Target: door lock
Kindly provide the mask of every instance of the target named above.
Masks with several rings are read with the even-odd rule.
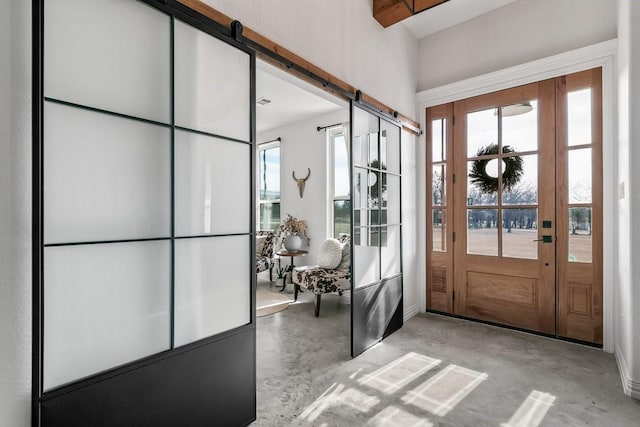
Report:
[[[541,239],[532,240],[535,242],[540,242],[540,241],[544,243],[552,243],[553,241],[552,236],[550,235],[543,235]]]

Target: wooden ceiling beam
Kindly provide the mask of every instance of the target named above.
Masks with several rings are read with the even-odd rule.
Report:
[[[413,15],[413,1],[399,0],[373,0],[373,16],[382,26],[386,28]]]
[[[439,5],[448,1],[449,0],[414,0],[414,14],[416,14],[424,11],[431,8]]]
[[[386,28],[416,14],[446,2],[450,0],[373,0],[373,16],[382,26]]]
[[[261,59],[284,70],[337,96],[347,100],[355,99],[357,89],[353,86],[336,77],[280,45],[249,28],[244,26],[241,36],[248,41],[248,45],[258,47],[256,55]],[[368,95],[362,93],[362,100],[373,106],[380,111],[392,116],[395,116],[405,130],[417,135],[421,133],[419,123],[407,116],[398,113],[390,107]],[[233,19],[199,0],[177,0],[182,4],[210,19],[230,29]],[[276,54],[279,58],[278,60],[260,50],[265,50]]]

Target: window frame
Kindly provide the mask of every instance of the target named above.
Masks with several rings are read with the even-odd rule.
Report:
[[[256,215],[256,230],[262,230],[262,221],[261,214],[263,205],[268,205],[272,206],[276,204],[281,207],[282,187],[282,174],[280,171],[280,198],[276,199],[264,200],[261,197],[261,184],[260,173],[262,161],[261,153],[269,149],[278,148],[280,149],[279,163],[280,169],[282,165],[282,145],[279,139],[272,141],[258,144],[257,157],[257,163],[256,161],[258,179],[257,179],[256,206],[257,210]],[[280,223],[281,219],[280,217],[277,222]]]
[[[326,235],[332,237],[337,238],[339,233],[336,233],[335,220],[335,203],[339,201],[350,203],[351,199],[350,192],[350,187],[347,194],[338,196],[334,195],[335,175],[336,170],[335,165],[335,140],[338,135],[342,135],[346,144],[348,143],[349,133],[347,124],[342,123],[326,129],[327,159],[327,212]],[[347,160],[347,173],[349,173],[349,166],[350,148],[346,146]]]

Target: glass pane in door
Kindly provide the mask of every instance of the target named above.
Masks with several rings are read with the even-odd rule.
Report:
[[[370,227],[358,227],[355,231],[354,246],[353,250],[354,256],[353,264],[354,284],[356,288],[368,285],[377,281],[380,279],[380,253],[378,245],[378,230]]]
[[[567,125],[568,129],[568,146],[592,144],[592,125],[591,121],[592,111],[592,107],[591,103],[592,97],[592,92],[591,88],[588,88],[567,93],[568,110],[567,108],[568,121]]]
[[[380,126],[381,128],[380,151],[381,160],[380,165],[380,169],[392,173],[401,173],[400,154],[401,154],[400,145],[400,134],[398,131],[396,126],[382,119]]]
[[[250,141],[250,99],[250,55],[202,31],[176,20],[175,25],[175,70],[174,75],[175,83],[175,121],[177,126],[244,141]]]
[[[353,114],[353,133],[352,137],[353,145],[353,164],[357,166],[366,167],[378,167],[372,166],[372,162],[378,160],[378,145],[379,119],[360,109],[356,109]]]
[[[447,209],[433,209],[432,214],[432,250],[440,252],[446,252],[446,229],[447,225],[446,218]]]
[[[498,201],[497,197],[498,183],[498,164],[497,166],[498,159],[495,157],[486,157],[486,158],[470,161],[468,162],[467,183],[467,206],[497,205]]]
[[[171,34],[170,17],[141,2],[135,1],[73,0],[47,1],[45,6],[44,95],[51,98],[169,124],[171,114],[171,53],[170,46]]]
[[[433,164],[432,189],[432,202],[433,206],[442,206],[446,205],[446,164]]]
[[[498,141],[498,118],[495,107],[467,114],[467,131],[466,135],[467,141],[467,157],[474,157],[482,155],[493,146],[497,147]]]
[[[503,227],[502,232],[502,256],[514,258],[537,259],[539,243],[536,240],[538,236],[537,223],[538,225],[537,213],[537,209],[502,209],[502,216]]]
[[[502,205],[534,205],[538,203],[538,154],[533,155],[504,157],[503,190]]]
[[[46,101],[44,111],[47,118],[44,128],[44,182],[44,221],[45,243],[61,243],[169,237],[171,230],[171,131],[165,127]]]
[[[438,119],[432,121],[432,151],[431,162],[438,162],[446,160],[446,119]]]
[[[591,203],[592,199],[592,148],[569,150],[568,179],[569,203]]]
[[[179,346],[247,324],[251,318],[251,293],[250,280],[251,270],[247,268],[247,260],[250,256],[250,236],[224,236],[217,237],[181,239],[176,241],[175,254],[175,345]]]
[[[250,158],[251,154],[249,145],[197,133],[176,130],[174,155],[175,169],[175,232],[177,236],[216,234],[248,233],[250,229]]]
[[[498,256],[498,209],[468,209],[467,212],[467,253],[477,255]]]
[[[568,262],[592,263],[592,209],[585,207],[569,208],[569,228],[568,232],[569,246]]]
[[[171,312],[171,249],[168,241],[155,241],[45,247],[44,292],[44,358],[43,387],[45,391],[96,373],[166,350],[170,348]]]
[[[537,151],[538,147],[538,104],[536,100],[532,100],[501,107],[502,113],[502,146],[514,152],[520,152]]]

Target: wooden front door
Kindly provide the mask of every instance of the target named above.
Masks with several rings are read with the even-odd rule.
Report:
[[[601,240],[602,206],[600,69],[597,69],[476,97],[428,109],[427,114],[427,186],[431,193],[427,210],[427,309],[598,344],[602,341],[602,245]]]

